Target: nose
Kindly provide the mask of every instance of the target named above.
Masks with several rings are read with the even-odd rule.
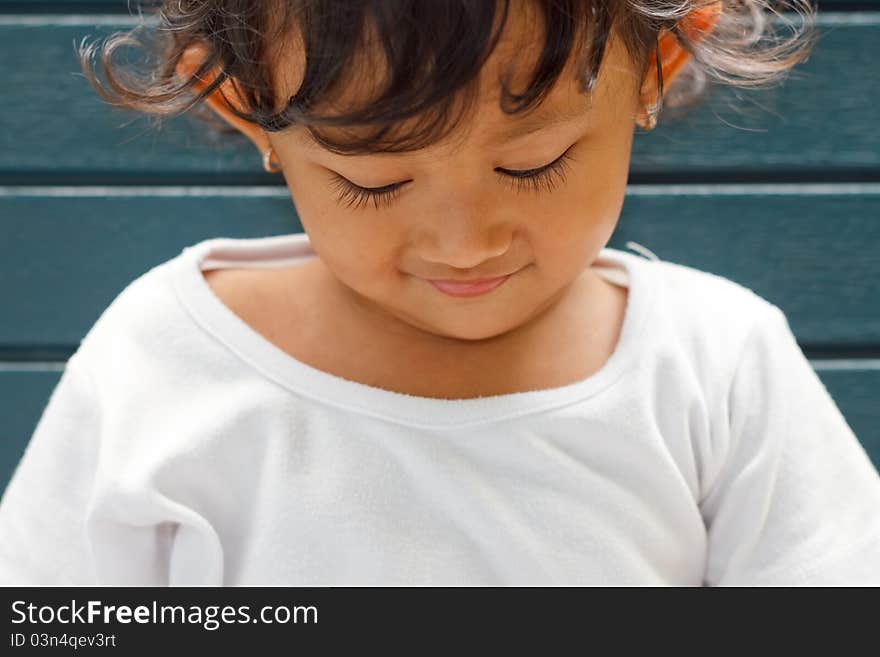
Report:
[[[445,234],[431,241],[427,247],[424,242],[418,251],[424,261],[430,263],[440,272],[446,271],[449,276],[465,278],[471,273],[487,272],[493,270],[490,260],[498,259],[503,260],[503,256],[510,248],[510,238],[493,238],[482,233],[478,235],[474,234],[450,236]]]
[[[495,259],[504,260],[504,254],[510,250],[513,237],[511,227],[504,222],[488,222],[474,219],[473,214],[457,212],[453,215],[447,215],[441,219],[422,226],[415,242],[417,251],[424,262],[431,263],[436,271],[443,272],[456,277],[467,277],[470,271],[477,272],[495,271],[490,262]]]

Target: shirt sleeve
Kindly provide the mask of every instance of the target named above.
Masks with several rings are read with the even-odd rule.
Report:
[[[782,310],[771,305],[769,314],[756,324],[745,345],[729,390],[729,436],[725,455],[699,504],[707,528],[708,548],[704,586],[880,586],[880,475],[813,368],[800,349]]]

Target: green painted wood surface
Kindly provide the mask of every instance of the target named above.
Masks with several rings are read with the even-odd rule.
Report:
[[[768,90],[733,93],[730,89],[717,88],[696,111],[672,123],[663,119],[655,132],[636,134],[632,164],[633,181],[678,179],[703,180],[880,180],[880,133],[877,129],[880,86],[875,83],[880,52],[880,11],[855,14],[836,14],[833,24],[822,25],[818,48],[809,61],[797,67],[786,82]],[[15,91],[5,99],[0,134],[0,181],[15,185],[36,180],[72,183],[219,181],[266,183],[273,179],[262,170],[259,155],[242,135],[218,135],[189,115],[172,119],[159,131],[143,116],[112,108],[101,102],[83,78],[74,56],[74,42],[87,35],[104,36],[114,29],[107,25],[57,25],[47,16],[48,24],[0,24],[0,61],[17,61],[17,66],[0,67],[0,86]]]
[[[785,310],[799,339],[808,345],[857,347],[880,344],[880,298],[878,246],[880,242],[880,184],[799,186],[795,185],[630,186],[620,221],[609,245],[620,249],[633,240],[654,252],[658,257],[722,275],[747,286]],[[86,188],[52,190],[0,188],[0,225],[8,238],[0,243],[0,279],[9,282],[0,289],[0,303],[16,321],[0,323],[0,347],[69,347],[77,343],[100,312],[130,280],[194,242],[213,236],[252,237],[302,231],[287,187],[249,188],[253,196],[238,188],[167,188],[160,197],[160,188]]]
[[[13,364],[13,370],[6,366],[0,370],[0,410],[3,414],[4,420],[0,429],[0,492],[5,488],[14,468],[18,462],[48,401],[51,392],[61,375],[61,371],[43,371],[27,370],[23,366],[17,370]]]

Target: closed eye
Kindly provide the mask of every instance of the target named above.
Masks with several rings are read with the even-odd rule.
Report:
[[[538,168],[523,170],[496,169],[507,183],[517,190],[530,189],[535,191],[540,190],[542,186],[549,192],[553,191],[558,183],[564,182],[569,160],[574,160],[569,154],[574,144],[555,160]],[[359,208],[372,200],[376,209],[383,205],[390,205],[398,196],[402,188],[412,180],[403,181],[377,188],[369,188],[360,186],[335,173],[331,183],[337,190],[337,202],[351,208]]]

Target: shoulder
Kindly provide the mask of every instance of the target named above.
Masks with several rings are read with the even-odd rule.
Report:
[[[173,348],[180,343],[180,337],[188,332],[192,333],[195,327],[179,301],[174,286],[174,277],[180,275],[180,269],[188,255],[185,250],[179,254],[157,264],[127,283],[103,310],[82,339],[72,359],[88,362],[89,369],[112,365],[114,370],[123,370],[126,366],[125,360],[139,354],[158,354]]]
[[[663,362],[676,362],[696,380],[704,391],[712,389],[719,395],[724,395],[752,336],[761,332],[761,327],[773,327],[784,314],[777,306],[744,284],[725,276],[682,264],[658,259],[642,261],[643,270],[651,279],[651,291],[655,295],[652,332],[656,337],[655,343],[663,355]]]
[[[670,299],[681,305],[692,307],[700,305],[708,312],[731,317],[737,313],[764,312],[774,305],[771,302],[741,282],[713,272],[670,261],[659,260],[651,263],[659,274],[659,278]]]
[[[681,329],[689,327],[695,331],[710,331],[711,335],[719,339],[741,339],[769,315],[781,312],[779,308],[769,300],[742,283],[722,275],[671,261],[658,260],[647,263],[646,268],[653,275],[658,294],[662,298],[664,314],[675,320]]]

